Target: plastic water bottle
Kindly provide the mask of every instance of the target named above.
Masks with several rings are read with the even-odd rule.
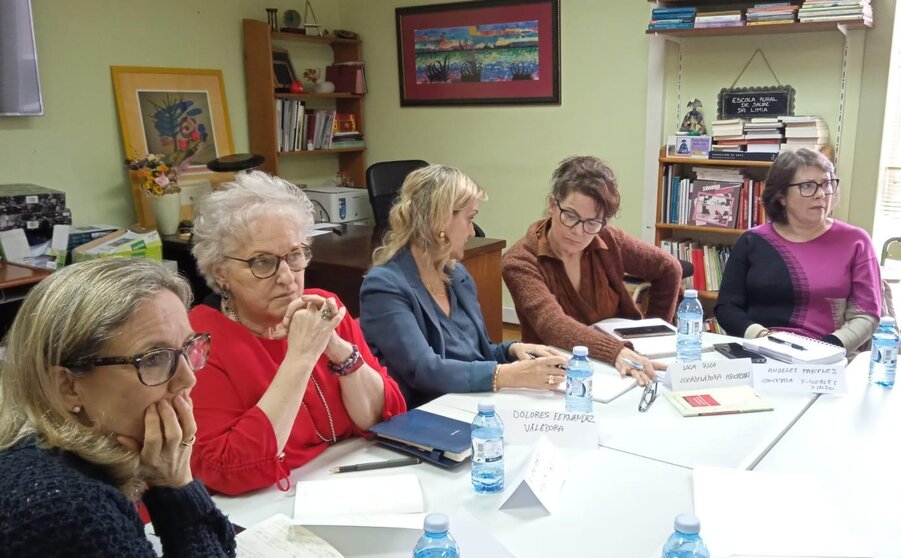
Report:
[[[476,493],[494,493],[502,491],[504,486],[504,453],[503,424],[495,412],[495,404],[491,401],[478,403],[478,412],[471,425],[472,460],[471,479]]]
[[[700,527],[700,520],[692,514],[681,514],[675,517],[674,526],[674,531],[667,540],[663,548],[662,558],[709,558],[709,552],[705,544],[699,535]]]
[[[899,344],[899,335],[897,331],[895,319],[891,317],[882,317],[872,340],[871,357],[869,368],[869,382],[888,388],[892,388],[894,384]]]
[[[589,413],[593,412],[593,400],[592,393],[593,371],[592,366],[588,358],[588,349],[584,346],[577,346],[573,348],[573,355],[567,364],[566,373],[566,384],[565,407],[568,412]]]
[[[424,522],[424,531],[413,550],[413,558],[459,558],[459,549],[455,541],[448,531],[450,521],[446,515],[439,513],[431,513],[426,516]]]
[[[686,290],[684,297],[677,310],[677,362],[693,362],[701,360],[702,344],[701,339],[703,320],[703,310],[698,299],[697,290]]]

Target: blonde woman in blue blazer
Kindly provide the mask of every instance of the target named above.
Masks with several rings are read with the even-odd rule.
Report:
[[[409,173],[389,217],[389,228],[382,246],[374,251],[372,268],[365,278],[361,289],[360,322],[368,344],[400,386],[411,408],[446,393],[461,392],[489,392],[504,388],[555,389],[563,379],[565,359],[546,346],[514,342],[494,344],[488,338],[473,278],[457,260],[462,259],[466,241],[474,235],[473,221],[485,196],[484,191],[466,175],[457,169],[440,165],[432,165]]]

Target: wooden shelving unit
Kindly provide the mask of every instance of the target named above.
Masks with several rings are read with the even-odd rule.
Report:
[[[661,202],[664,193],[667,165],[679,165],[682,169],[679,176],[687,176],[690,172],[687,167],[698,166],[741,168],[756,179],[762,180],[772,163],[757,161],[727,161],[679,157],[666,157],[664,147],[658,160],[658,174],[657,205],[655,229],[655,244],[659,247],[662,240],[669,240],[696,239],[706,244],[732,245],[746,229],[742,229],[663,223],[663,210]],[[705,301],[716,301],[718,291],[699,290],[699,298]]]
[[[327,47],[332,50],[334,63],[362,60],[362,44],[360,40],[277,32],[272,32],[266,22],[245,18],[243,26],[245,75],[250,151],[264,156],[266,160],[261,169],[278,176],[280,159],[331,156],[338,158],[339,170],[347,174],[356,186],[365,187],[365,147],[303,151],[280,152],[278,147],[275,100],[282,99],[319,101],[325,103],[324,107],[333,106],[337,112],[353,114],[359,131],[365,135],[365,126],[363,102],[365,96],[348,93],[306,93],[298,94],[276,93],[274,87],[272,52],[274,42],[320,48]],[[303,67],[295,55],[293,60],[295,68]]]

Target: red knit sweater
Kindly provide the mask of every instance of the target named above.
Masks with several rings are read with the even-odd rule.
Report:
[[[317,436],[316,431],[330,439],[331,431],[326,410],[312,381],[308,382],[292,431],[280,456],[274,430],[268,418],[256,405],[269,386],[287,352],[287,340],[260,339],[242,325],[229,319],[216,309],[205,305],[199,305],[188,314],[194,331],[211,333],[211,353],[207,365],[196,374],[197,382],[192,392],[198,432],[192,455],[192,472],[209,487],[225,494],[234,495],[278,483],[283,485],[291,470],[304,464],[326,449],[328,445]],[[358,346],[363,359],[382,376],[385,388],[383,420],[406,411],[406,405],[398,386],[372,354],[356,321],[348,314],[335,330],[340,337]],[[352,422],[343,404],[339,379],[327,371],[327,358],[323,354],[316,364],[312,374],[323,391],[338,440],[362,433]],[[315,294],[328,298],[336,295],[311,288],[304,294]]]
[[[591,327],[593,323],[611,317],[638,319],[643,317],[623,284],[624,273],[642,278],[651,283],[647,317],[659,317],[671,323],[675,312],[681,277],[681,267],[677,260],[662,250],[611,226],[604,227],[583,252],[582,265],[582,284],[578,290],[573,286],[566,273],[563,262],[553,254],[546,236],[548,220],[531,224],[526,235],[507,251],[502,260],[504,280],[513,298],[520,323],[523,341],[569,348],[576,345],[586,345],[592,358],[612,363],[625,344]],[[604,293],[599,293],[591,278],[605,275],[610,287],[619,299],[615,315],[606,315],[599,311]]]

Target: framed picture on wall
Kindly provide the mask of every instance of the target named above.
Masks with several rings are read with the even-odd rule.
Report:
[[[221,176],[208,170],[206,164],[215,158],[234,153],[231,130],[222,74],[219,70],[198,69],[112,66],[111,71],[121,132],[124,144],[125,158],[140,159],[149,154],[172,155],[177,151],[188,156],[181,173],[180,182],[203,178],[221,180]],[[139,221],[146,225],[149,208],[142,190],[133,184],[132,192]]]
[[[401,106],[479,105],[492,104],[560,104],[560,0],[483,0],[401,8],[395,9]]]

